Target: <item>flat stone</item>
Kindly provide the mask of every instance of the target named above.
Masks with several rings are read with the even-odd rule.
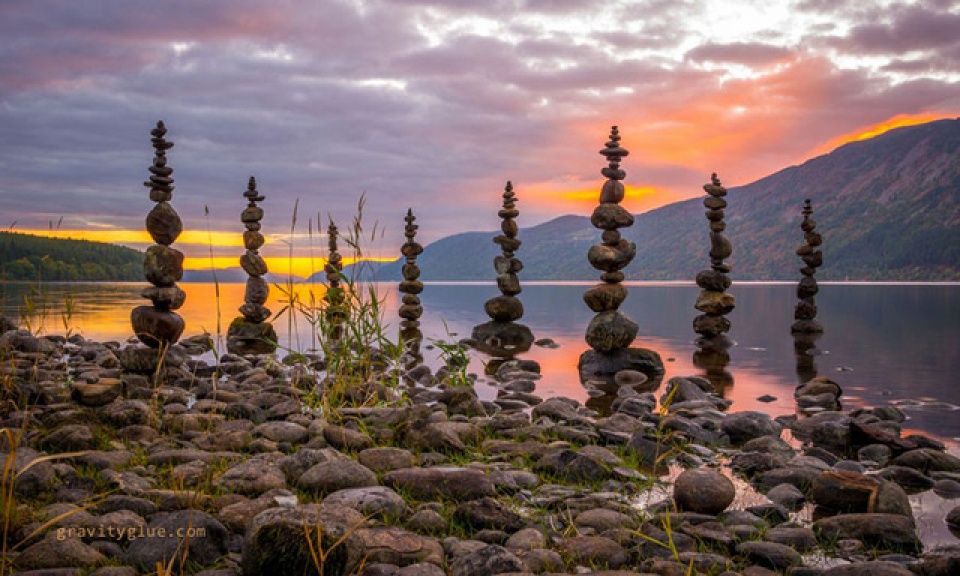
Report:
[[[378,485],[377,477],[375,473],[361,464],[351,460],[343,460],[320,463],[310,468],[297,480],[297,484],[300,488],[316,492],[320,494],[328,494],[344,489],[365,487]]]
[[[720,315],[730,313],[735,307],[735,300],[734,296],[728,293],[702,290],[698,296],[694,307],[700,311],[710,315]]]
[[[912,518],[897,514],[856,513],[852,514],[844,514],[819,520],[814,523],[814,529],[822,540],[833,543],[838,539],[851,538],[863,541],[866,545],[905,550],[920,550],[921,544],[917,536]]]

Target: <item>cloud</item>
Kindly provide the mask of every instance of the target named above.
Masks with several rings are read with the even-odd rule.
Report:
[[[734,64],[741,64],[747,66],[763,66],[775,63],[789,57],[792,52],[789,48],[759,43],[740,42],[727,44],[706,43],[692,49],[686,53],[686,58],[693,62],[714,62]]]
[[[207,3],[106,0],[92,7],[69,0],[0,3],[0,123],[5,127],[0,156],[5,217],[39,229],[62,215],[69,226],[140,228],[151,204],[141,184],[152,157],[148,131],[159,118],[165,120],[176,145],[169,155],[177,188],[173,202],[190,229],[238,230],[247,177],[255,174],[266,197],[264,227],[287,232],[297,201],[300,226],[332,216],[344,226],[366,194],[365,216],[399,242],[403,212],[413,206],[425,241],[466,229],[492,229],[504,181],[513,180],[524,203],[524,226],[554,217],[581,205],[559,201],[566,193],[599,189],[602,145],[611,124],[620,124],[628,149],[628,185],[657,191],[641,198],[665,201],[695,195],[713,170],[731,185],[742,184],[792,163],[830,139],[900,114],[960,111],[955,97],[958,51],[953,32],[931,19],[936,15],[954,18],[947,5],[881,10],[876,3],[806,3],[788,31],[770,22],[743,36],[710,20],[701,3],[659,0],[590,4],[568,0],[501,0],[486,3],[401,0],[352,0]],[[833,57],[894,54],[882,64],[838,63]],[[920,56],[902,50],[934,45]],[[920,37],[925,22],[935,27],[926,39]],[[711,8],[730,15],[733,7]]]

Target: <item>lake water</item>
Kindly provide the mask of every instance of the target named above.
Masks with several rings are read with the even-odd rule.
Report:
[[[909,415],[905,428],[935,436],[956,449],[960,444],[960,284],[822,284],[818,296],[819,318],[826,330],[817,345],[821,353],[813,358],[817,372],[838,382],[844,388],[843,407],[895,404]],[[798,382],[797,361],[789,328],[796,299],[794,284],[738,283],[729,290],[737,297],[737,308],[729,316],[732,322],[729,373],[733,378],[720,392],[733,401],[732,411],[759,410],[775,415],[794,413],[793,391]],[[580,298],[589,284],[526,283],[521,297],[525,308],[524,322],[538,338],[550,338],[560,345],[556,348],[535,347],[520,356],[540,362],[543,376],[536,391],[541,396],[562,395],[593,403],[578,379],[576,367],[579,355],[587,349],[582,333],[593,315]],[[129,312],[135,306],[147,302],[138,296],[145,283],[127,284],[45,284],[33,300],[38,303],[28,319],[32,329],[59,334],[66,332],[62,314],[67,300],[72,300],[74,310],[66,326],[90,339],[123,341],[130,337]],[[657,350],[664,359],[668,377],[703,373],[692,363],[695,346],[691,323],[697,312],[692,307],[699,289],[691,283],[628,283],[631,293],[621,309],[641,325],[635,345]],[[425,310],[421,327],[428,341],[423,352],[427,363],[438,364],[439,351],[425,348],[431,339],[451,340],[469,336],[473,326],[486,321],[482,302],[498,293],[492,284],[428,284],[421,296]],[[185,337],[207,331],[216,335],[218,307],[223,333],[243,299],[243,284],[221,284],[218,298],[214,284],[182,284],[188,300],[180,312],[187,322]],[[309,325],[301,319],[292,330],[285,318],[275,323],[283,345],[300,351],[311,348]],[[24,284],[0,285],[0,311],[15,318],[23,309]],[[393,284],[380,284],[377,292],[385,299],[385,321],[396,331],[398,295]],[[481,375],[477,390],[487,399],[495,394],[483,375],[485,358],[476,353],[471,369]],[[268,306],[275,312],[283,308],[280,292],[273,288]],[[777,398],[769,404],[756,400],[765,394]],[[312,287],[299,286],[302,298]],[[322,286],[312,288],[319,298]]]

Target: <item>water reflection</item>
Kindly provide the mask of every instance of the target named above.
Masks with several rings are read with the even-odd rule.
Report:
[[[904,427],[931,433],[955,445],[960,433],[960,387],[953,386],[960,369],[960,285],[832,285],[818,295],[818,318],[831,329],[814,343],[820,355],[799,357],[785,323],[792,317],[795,284],[737,284],[736,322],[731,331],[730,361],[724,368],[733,377],[723,394],[734,402],[732,410],[760,410],[774,415],[795,413],[793,393],[797,380],[815,371],[834,380],[846,390],[845,406],[898,404],[910,418]],[[565,395],[585,403],[589,399],[576,371],[577,358],[587,349],[582,333],[593,314],[581,301],[584,284],[527,284],[523,287],[524,321],[538,337],[550,337],[559,348],[534,346],[522,356],[541,363],[543,378],[537,384],[537,395]],[[658,351],[664,360],[667,378],[701,373],[694,359],[696,346],[689,329],[695,312],[690,306],[698,291],[694,284],[632,284],[630,294],[621,309],[638,322],[641,331],[634,345]],[[60,316],[67,293],[74,299],[76,312],[69,321],[71,328],[92,339],[123,341],[130,337],[129,311],[144,301],[139,295],[144,283],[125,284],[48,284],[43,287],[45,306],[33,321],[47,333],[64,333]],[[498,292],[495,285],[441,285],[428,283],[420,295],[424,309],[421,325],[424,361],[438,365],[440,353],[429,346],[432,341],[468,337],[473,326],[487,319],[481,304]],[[226,333],[225,319],[243,302],[244,284],[221,284],[219,299],[212,284],[183,284],[188,297],[181,313],[187,322],[186,337],[206,331]],[[275,322],[282,347],[304,351],[316,346],[309,321],[285,315]],[[395,284],[380,286],[386,334],[395,337],[399,334],[397,311],[400,301]],[[6,284],[0,297],[4,312],[15,315],[27,286]],[[323,286],[297,285],[294,291],[303,302],[322,301]],[[271,289],[270,309],[280,310],[289,302],[283,290]],[[477,390],[488,399],[495,397],[496,389],[482,378]],[[483,375],[485,356],[475,355],[470,370]],[[756,399],[766,394],[777,398],[768,404]]]

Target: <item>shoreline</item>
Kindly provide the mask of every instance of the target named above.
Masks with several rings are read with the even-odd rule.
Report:
[[[17,569],[113,565],[152,569],[152,560],[170,558],[181,540],[197,566],[238,574],[262,573],[276,561],[316,571],[303,527],[324,524],[330,562],[353,574],[424,574],[571,573],[579,568],[637,573],[681,574],[691,565],[699,572],[829,574],[845,566],[939,574],[960,562],[956,536],[944,531],[948,510],[932,511],[921,506],[934,493],[960,516],[960,460],[926,437],[899,435],[899,410],[888,406],[837,413],[823,408],[840,396],[825,378],[797,397],[813,412],[803,419],[727,411],[729,402],[708,393],[708,381],[695,377],[670,379],[660,399],[640,385],[621,387],[611,413],[603,416],[566,397],[538,398],[532,392],[540,367],[529,361],[506,362],[497,372],[498,398],[482,402],[471,386],[458,386],[447,369],[385,367],[340,390],[313,366],[265,357],[221,356],[218,367],[195,360],[205,343],[193,337],[176,346],[157,376],[130,371],[125,346],[8,331],[0,337],[5,382],[34,402],[3,414],[4,427],[23,436],[17,452],[17,517],[6,537],[11,546],[41,527],[10,558]],[[172,531],[189,525],[205,528],[204,538],[57,538],[57,528],[100,526]],[[377,400],[329,405],[335,392]],[[830,507],[847,510],[831,519],[819,517]],[[720,477],[737,479],[731,490]],[[384,385],[385,374],[399,384]]]

